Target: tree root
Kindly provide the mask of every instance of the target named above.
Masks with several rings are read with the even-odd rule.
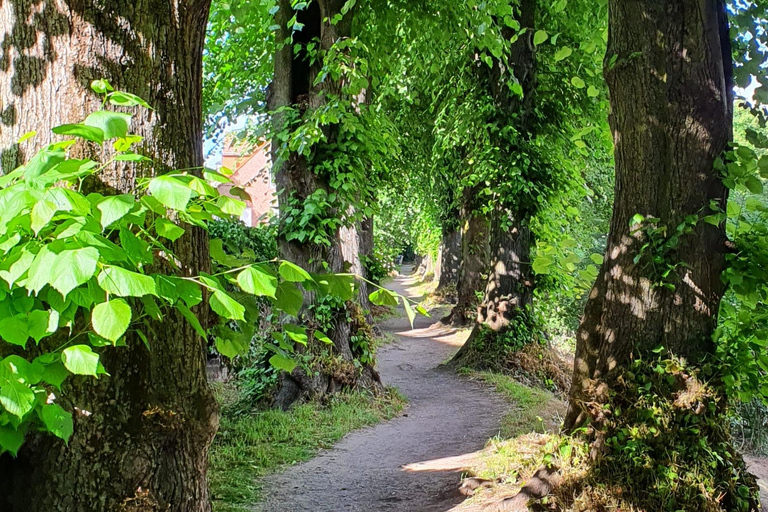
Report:
[[[552,492],[563,481],[558,472],[558,468],[545,466],[538,469],[535,473],[520,490],[516,495],[505,498],[499,502],[491,504],[485,507],[484,512],[526,512],[530,510],[528,504],[531,500],[543,498]]]

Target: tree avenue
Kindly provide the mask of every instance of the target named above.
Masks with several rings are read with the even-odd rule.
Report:
[[[446,454],[428,451],[461,429],[453,428],[457,403],[474,422],[476,411],[495,412],[504,397],[512,402],[509,414],[477,414],[477,429],[460,442],[476,442],[487,430],[501,433],[467,464],[462,492],[490,510],[759,510],[759,483],[749,472],[742,448],[760,470],[768,440],[768,1],[750,0],[0,0],[0,511],[230,512],[274,507],[297,511],[310,501],[318,510],[338,510],[369,502],[371,510],[436,510],[447,504],[442,471],[423,471]],[[392,424],[347,441],[345,456],[320,458],[325,474],[355,475],[349,489],[320,489],[313,475],[286,487],[262,478],[272,472],[308,475],[298,464],[356,428],[396,416],[410,397],[409,411]],[[396,487],[405,497],[400,503],[380,498]],[[451,449],[472,452],[483,447],[464,443]]]

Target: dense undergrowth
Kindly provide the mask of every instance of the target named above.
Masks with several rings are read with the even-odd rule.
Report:
[[[405,400],[395,389],[388,389],[378,397],[364,392],[346,392],[331,396],[324,401],[300,404],[288,411],[270,409],[244,408],[243,391],[233,384],[225,384],[217,388],[221,409],[220,428],[211,448],[209,477],[214,512],[243,512],[258,501],[260,489],[258,479],[287,465],[304,461],[313,457],[319,449],[327,448],[353,430],[392,418],[404,408]]]

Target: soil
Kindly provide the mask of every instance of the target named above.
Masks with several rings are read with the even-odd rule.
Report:
[[[490,437],[498,434],[500,419],[506,407],[504,400],[482,384],[459,377],[439,367],[459,349],[466,335],[447,328],[429,328],[435,319],[418,316],[412,329],[401,306],[397,316],[379,324],[382,330],[396,336],[396,341],[379,350],[378,369],[385,384],[397,387],[410,404],[400,417],[374,427],[351,433],[330,450],[322,452],[314,459],[267,478],[264,482],[264,501],[254,509],[266,512],[386,512],[446,512],[465,498],[459,492],[462,470],[469,466]],[[388,287],[406,296],[415,294],[416,280],[405,274],[395,279]]]

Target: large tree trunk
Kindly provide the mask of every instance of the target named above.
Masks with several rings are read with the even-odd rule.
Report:
[[[461,232],[458,226],[452,225],[443,228],[441,247],[441,252],[440,275],[438,285],[438,290],[451,286],[455,286],[458,281],[458,277],[461,260]]]
[[[51,140],[50,128],[59,124],[80,122],[89,113],[100,108],[100,102],[89,89],[90,80],[107,77],[116,88],[138,94],[155,107],[134,116],[132,131],[145,138],[140,151],[157,161],[154,167],[121,166],[100,175],[106,187],[121,193],[134,191],[138,174],[147,175],[169,168],[193,168],[202,165],[202,50],[209,5],[207,0],[183,0],[136,2],[109,0],[100,2],[15,0],[0,2],[0,100],[3,110],[0,137],[3,170],[11,169],[34,153],[30,141],[22,149],[14,143],[24,132],[38,130],[37,148]],[[208,447],[217,426],[216,405],[205,376],[205,344],[180,315],[156,325],[149,352],[139,340],[129,340],[128,347],[103,349],[102,361],[109,375],[99,379],[70,377],[62,397],[68,407],[89,412],[74,414],[74,433],[68,445],[48,435],[29,436],[17,459],[0,456],[0,509],[16,512],[89,512],[100,510],[204,512],[210,510],[206,477]],[[190,229],[174,249],[190,275],[209,268],[207,235],[199,230]]]
[[[472,190],[466,189],[464,194],[460,217],[462,222],[461,233],[461,259],[459,269],[457,287],[457,303],[449,315],[442,319],[440,323],[458,326],[464,326],[471,320],[471,316],[477,305],[476,293],[481,290],[483,281],[482,274],[486,269],[488,261],[489,243],[489,229],[488,220],[475,207],[472,200],[474,195]]]
[[[322,62],[310,63],[303,50],[294,51],[294,44],[284,44],[275,54],[275,77],[270,87],[269,108],[274,112],[281,108],[291,107],[303,115],[324,105],[327,93],[338,95],[341,91],[341,83],[328,77],[317,85],[315,81],[322,68]],[[328,393],[353,385],[360,385],[377,389],[381,386],[379,377],[372,365],[363,365],[362,371],[353,370],[355,356],[350,343],[351,327],[344,314],[340,314],[331,337],[334,342],[334,352],[350,365],[355,382],[338,380],[338,374],[349,378],[349,372],[324,372],[320,370],[318,375],[307,375],[298,367],[291,375],[283,374],[276,402],[278,406],[285,408],[298,399]],[[353,12],[346,13],[336,25],[331,22],[340,12],[346,0],[318,0],[311,2],[304,10],[294,11],[289,0],[279,0],[276,16],[277,41],[285,41],[293,37],[296,44],[307,44],[315,38],[319,39],[320,50],[328,50],[339,40],[350,36]],[[273,160],[276,164],[276,179],[281,209],[285,209],[292,198],[302,201],[318,190],[331,191],[327,178],[314,172],[306,157],[292,151],[281,162],[279,144],[273,144]],[[281,257],[314,272],[345,272],[345,259],[340,230],[333,234],[329,245],[308,241],[286,240],[286,217],[281,214],[281,232],[279,238],[279,248]],[[332,144],[337,138],[339,125],[325,125],[323,129],[327,143]],[[359,265],[358,244],[350,242],[347,246],[349,263]],[[273,118],[277,132],[283,130],[287,121],[284,114],[278,113]],[[295,14],[303,30],[293,33],[288,22]],[[307,294],[305,303],[313,300],[312,294]],[[314,147],[314,151],[321,151],[320,143]],[[304,315],[311,314],[305,307]]]
[[[609,5],[609,38],[604,73],[610,90],[611,110],[610,121],[615,143],[616,180],[614,209],[604,262],[588,301],[577,336],[575,367],[565,427],[570,430],[589,423],[587,433],[597,465],[595,474],[608,476],[623,472],[628,496],[649,502],[637,503],[640,508],[659,510],[681,496],[691,501],[674,507],[700,510],[757,510],[757,499],[742,491],[756,491],[741,459],[730,446],[723,388],[717,377],[698,373],[716,352],[712,336],[724,287],[720,277],[725,267],[726,239],[724,224],[715,226],[699,220],[689,232],[677,233],[677,227],[711,213],[711,203],[725,209],[728,194],[713,163],[727,147],[732,135],[732,69],[727,17],[723,0],[610,0]],[[678,472],[670,482],[671,496],[653,490],[657,475],[627,461],[626,455],[603,458],[601,454],[614,449],[608,440],[617,433],[644,427],[650,410],[659,411],[656,434],[640,442],[652,447],[648,468],[673,460]],[[663,256],[665,269],[674,267],[670,276],[663,276],[648,249],[642,250],[653,228],[667,228],[660,236],[671,245]],[[660,346],[665,359],[679,358],[672,368],[654,365]],[[637,214],[658,219],[637,224],[632,218]],[[654,400],[671,408],[671,412],[656,407]],[[665,373],[654,382],[654,368]],[[689,434],[688,425],[699,426]],[[639,384],[648,381],[647,392]]]

